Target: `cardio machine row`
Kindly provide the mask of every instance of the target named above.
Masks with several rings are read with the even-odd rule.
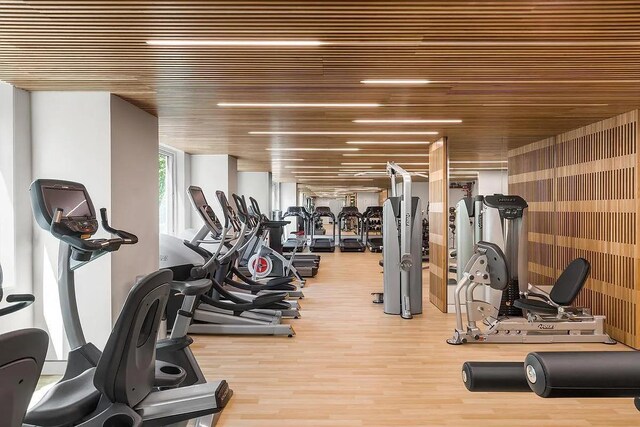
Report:
[[[192,205],[202,217],[204,226],[190,242],[162,237],[170,252],[161,254],[163,268],[138,280],[130,291],[103,351],[86,341],[80,320],[75,291],[75,272],[93,261],[138,241],[135,234],[111,227],[104,208],[99,222],[88,190],[80,183],[57,180],[36,180],[30,189],[34,216],[37,223],[60,241],[58,257],[58,285],[65,332],[71,349],[65,373],[27,412],[28,406],[42,370],[49,341],[47,333],[39,329],[19,330],[0,336],[0,379],[9,387],[2,390],[9,398],[0,402],[0,409],[9,426],[150,426],[184,426],[195,421],[196,425],[214,426],[233,393],[225,380],[207,381],[189,347],[193,341],[186,333],[259,334],[294,336],[293,328],[280,320],[287,317],[300,317],[298,299],[303,297],[293,274],[261,281],[243,275],[238,270],[239,259],[264,228],[256,203],[251,211],[243,198],[233,194],[236,209],[232,208],[224,193],[217,192],[216,197],[222,209],[224,220],[219,222],[198,186],[188,190]],[[8,315],[31,304],[34,299],[32,295],[9,295],[6,299],[10,306],[0,309],[0,316]],[[166,316],[171,334],[165,338],[160,337],[160,323]],[[115,237],[106,239],[93,238],[102,224],[103,230]],[[211,251],[203,247],[211,244],[215,247]]]
[[[294,328],[283,320],[301,317],[299,300],[305,297],[301,289],[305,281],[296,270],[264,242],[265,230],[264,217],[259,215],[256,208],[250,210],[244,197],[233,194],[235,209],[231,206],[224,192],[218,190],[215,196],[223,216],[221,222],[200,187],[190,186],[187,192],[189,200],[203,222],[202,226],[192,239],[185,241],[173,236],[161,235],[160,241],[161,267],[171,269],[178,280],[187,280],[194,277],[212,277],[212,287],[204,295],[186,295],[177,289],[169,302],[168,329],[198,334],[281,335],[291,337],[295,335]],[[279,261],[282,268],[278,277],[264,278],[265,258],[273,268],[274,260]],[[193,316],[188,320],[177,318],[176,313],[185,305],[193,308]],[[242,272],[242,260],[248,261],[253,273],[251,277]],[[250,201],[257,207],[255,200]],[[251,255],[252,250],[258,251]]]
[[[382,252],[382,206],[368,206],[364,213],[360,213],[357,207],[343,207],[336,217],[328,206],[316,206],[310,214],[304,206],[291,206],[282,214],[282,219],[294,218],[296,229],[281,247],[285,253],[292,254],[303,251],[308,248],[312,252],[334,252],[337,244],[341,252],[364,252],[367,248],[372,252]],[[342,232],[350,218],[355,218],[356,222],[355,229],[357,233],[353,236],[343,236]],[[332,236],[326,236],[322,218],[328,218],[331,224]]]

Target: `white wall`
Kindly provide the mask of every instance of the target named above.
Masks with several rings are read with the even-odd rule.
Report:
[[[284,215],[284,213],[288,207],[297,205],[297,184],[289,182],[281,182],[280,185],[280,209]],[[291,224],[285,227],[285,235],[287,236],[294,228],[295,218],[290,218]]]
[[[344,196],[339,198],[317,198],[315,201],[315,206],[328,206],[333,214],[337,217],[337,216],[345,205],[345,200]],[[329,218],[323,218],[323,223],[329,223]]]
[[[237,192],[237,159],[231,156],[225,155],[191,155],[191,184],[202,188],[209,204],[222,221],[222,211],[216,197],[216,191],[220,190],[224,191],[232,206],[231,194]],[[194,228],[200,228],[202,221],[194,210],[191,208],[191,226]]]
[[[508,194],[508,171],[504,170],[505,171],[478,171],[477,194],[483,195],[502,194]]]
[[[356,195],[356,205],[358,209],[361,213],[364,213],[365,209],[370,206],[379,206],[378,192],[357,192]]]
[[[429,201],[429,182],[418,182],[412,181],[412,190],[413,196],[420,198],[423,217],[425,217],[427,213],[427,209]],[[396,185],[396,194],[402,194],[403,190],[402,182],[398,182]],[[391,196],[391,188],[389,188],[389,196]]]
[[[116,318],[136,277],[156,271],[159,267],[159,218],[158,137],[158,118],[111,94],[111,208],[110,220],[114,227],[130,231],[138,236],[139,241],[136,245],[123,247],[117,252],[113,253],[111,270],[113,287],[111,299],[113,320]]]
[[[32,293],[32,225],[30,204],[28,190],[31,180],[30,93],[0,82],[0,263],[3,267],[5,296],[12,293]],[[0,332],[29,327],[33,326],[33,308],[31,307],[11,315],[10,321],[0,322]]]
[[[270,217],[271,207],[271,192],[272,176],[270,172],[238,172],[237,177],[237,191],[239,195],[244,195],[248,206],[250,206],[249,197],[253,197],[258,202],[261,212],[269,217]]]

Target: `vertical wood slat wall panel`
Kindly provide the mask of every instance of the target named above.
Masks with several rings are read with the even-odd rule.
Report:
[[[636,348],[640,347],[638,294],[640,274],[639,204],[638,110],[627,113],[546,139],[509,152],[509,193],[522,195],[530,204],[528,230],[529,252],[529,283],[550,286],[567,264],[576,257],[584,257],[590,261],[592,268],[590,278],[577,300],[577,305],[591,308],[594,314],[604,314],[607,318],[607,332],[615,339]]]
[[[447,240],[448,230],[448,155],[446,138],[443,138],[430,145],[429,172],[429,246],[430,278],[429,299],[442,313],[447,311],[448,258]]]

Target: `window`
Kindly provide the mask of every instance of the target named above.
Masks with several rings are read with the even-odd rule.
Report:
[[[175,232],[175,213],[176,209],[175,192],[175,154],[171,152],[161,149],[159,153],[159,231],[163,234],[171,234]]]
[[[271,186],[271,207],[272,211],[280,211],[281,207],[280,206],[280,183],[278,182],[272,181]],[[264,212],[262,213],[268,216],[268,217],[272,217],[272,212]],[[277,217],[274,218],[277,219]]]

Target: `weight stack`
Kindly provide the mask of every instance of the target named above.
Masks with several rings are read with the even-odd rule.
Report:
[[[516,307],[513,305],[514,301],[520,298],[519,289],[519,284],[517,280],[512,280],[503,292],[502,297],[499,313],[500,316],[516,316],[521,317],[523,314],[521,309]]]

